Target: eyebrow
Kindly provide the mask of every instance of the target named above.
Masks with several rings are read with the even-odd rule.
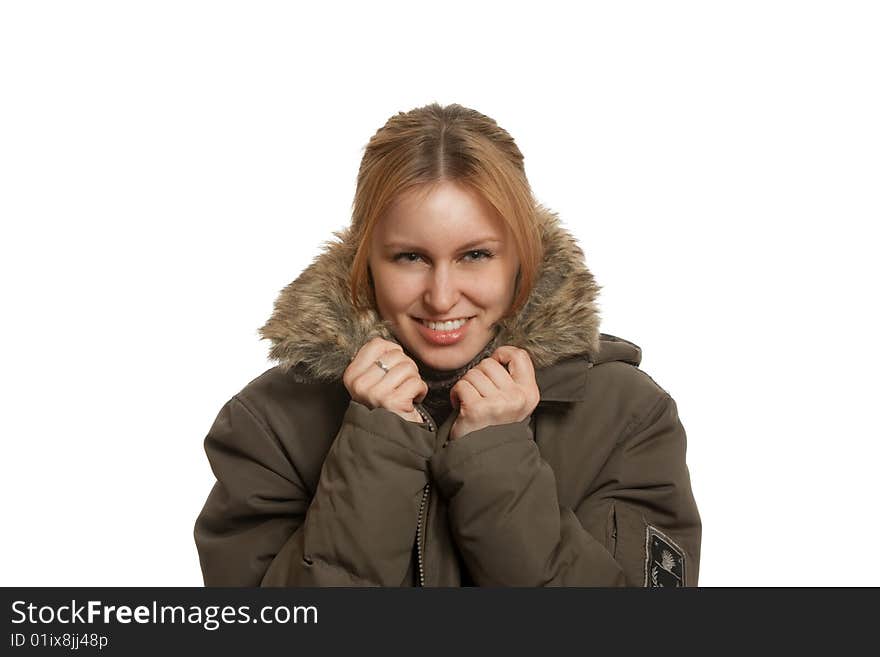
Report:
[[[502,241],[493,237],[480,238],[482,239],[473,240],[463,245],[460,246],[455,250],[462,251],[481,245],[492,243],[499,243]],[[414,246],[413,244],[404,242],[390,242],[385,244],[385,247],[390,249],[419,250],[421,247]]]

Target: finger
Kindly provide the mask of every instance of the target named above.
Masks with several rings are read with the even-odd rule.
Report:
[[[416,399],[415,398],[416,403],[420,403],[424,401],[428,394],[429,388],[425,381],[419,378],[421,385],[421,389],[420,393]]]
[[[376,367],[376,360],[382,358],[386,365],[389,361],[382,357],[387,357],[390,361],[391,353],[396,351],[403,354],[403,350],[401,345],[379,338],[374,338],[362,346],[350,366],[352,378],[356,379],[361,375],[365,373],[372,367]]]
[[[388,385],[382,390],[391,390],[407,376],[417,371],[415,363],[400,350],[390,349],[381,353],[379,357],[387,368],[387,372],[376,363],[377,359],[368,360],[369,352],[365,350],[361,357],[350,367],[352,371],[348,374],[350,383],[346,385],[359,396],[369,400],[372,405],[377,399],[374,388],[389,377],[392,385]],[[408,373],[405,368],[400,366],[409,363],[413,371]]]
[[[368,393],[376,399],[381,399],[394,396],[395,391],[403,384],[409,380],[421,381],[416,365],[408,358],[404,357],[403,359],[398,361],[390,367],[387,373],[383,373],[379,367],[374,368],[379,371],[380,377],[375,383]]]
[[[364,358],[374,361],[378,358],[386,356],[390,356],[395,353],[403,354],[403,347],[398,343],[380,338],[375,338],[370,343]]]
[[[383,353],[392,350],[403,350],[400,344],[382,338],[376,337],[363,344],[360,351],[360,357],[365,358],[374,359]]]
[[[489,397],[497,395],[500,391],[499,387],[492,380],[483,370],[478,367],[474,367],[464,374],[460,380],[464,380],[468,382],[479,392],[482,397]],[[496,363],[499,368],[501,366]]]
[[[535,376],[534,366],[530,356],[525,350],[507,345],[497,348],[490,358],[503,365],[507,365],[507,369],[512,379],[517,383],[521,385],[525,385],[535,381]]]
[[[492,359],[500,363],[505,362],[512,380],[520,392],[524,393],[527,404],[532,410],[540,400],[540,391],[537,383],[534,366],[529,353],[522,349],[510,346],[501,346],[492,354]]]
[[[369,352],[364,352],[363,356],[358,359],[352,368],[354,372],[353,377],[356,380],[363,378],[370,381],[369,385],[373,385],[385,377],[390,370],[396,365],[400,359],[398,355],[403,353],[392,350],[388,350],[379,354],[377,354],[375,358],[371,358]],[[380,359],[385,367],[379,366],[378,362]]]
[[[477,389],[471,383],[461,378],[451,390],[451,399],[454,407],[458,408],[462,405],[467,406],[476,404],[482,397]]]
[[[518,386],[506,368],[496,360],[492,358],[486,358],[477,365],[477,369],[485,373],[486,375],[500,391],[507,391]]]
[[[414,410],[414,404],[422,400],[418,398],[422,396],[423,390],[426,386],[422,380],[415,377],[411,377],[400,384],[393,392],[390,397],[392,405],[398,406],[406,411]]]

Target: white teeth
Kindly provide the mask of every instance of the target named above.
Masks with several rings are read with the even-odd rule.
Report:
[[[423,320],[418,320],[433,330],[448,331],[460,328],[462,326],[466,323],[467,319],[465,318],[452,321],[440,322],[434,322]]]

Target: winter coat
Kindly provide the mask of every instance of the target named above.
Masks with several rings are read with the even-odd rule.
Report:
[[[448,442],[456,410],[438,427],[432,419],[417,424],[382,408],[371,409],[351,399],[341,377],[359,348],[374,335],[397,341],[374,311],[355,312],[347,292],[349,266],[356,247],[348,229],[337,232],[314,262],[278,296],[272,316],[260,330],[278,364],[249,383],[223,406],[205,438],[205,451],[217,480],[195,524],[194,536],[206,585],[245,586],[613,586],[696,586],[698,577],[702,527],[686,464],[686,436],[673,398],[640,368],[641,349],[631,342],[600,332],[596,298],[599,289],[573,237],[550,211],[538,207],[545,248],[543,265],[527,304],[516,316],[503,320],[491,346],[512,345],[527,350],[534,364],[541,402],[523,422],[489,426]]]

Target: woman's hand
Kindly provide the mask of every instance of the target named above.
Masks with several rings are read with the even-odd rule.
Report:
[[[421,416],[414,407],[414,401],[422,402],[428,391],[428,385],[421,379],[416,363],[405,354],[399,344],[377,337],[363,345],[343,374],[343,382],[352,399],[372,409],[382,407],[409,421],[422,422]],[[388,369],[387,373],[375,363],[380,359]]]
[[[525,350],[510,346],[501,346],[490,356],[468,371],[451,389],[450,396],[453,406],[459,409],[459,414],[451,430],[450,439],[455,440],[471,432],[488,426],[519,422],[530,416],[540,399],[540,392],[536,382],[534,368],[530,357]],[[505,370],[505,363],[510,367]]]

